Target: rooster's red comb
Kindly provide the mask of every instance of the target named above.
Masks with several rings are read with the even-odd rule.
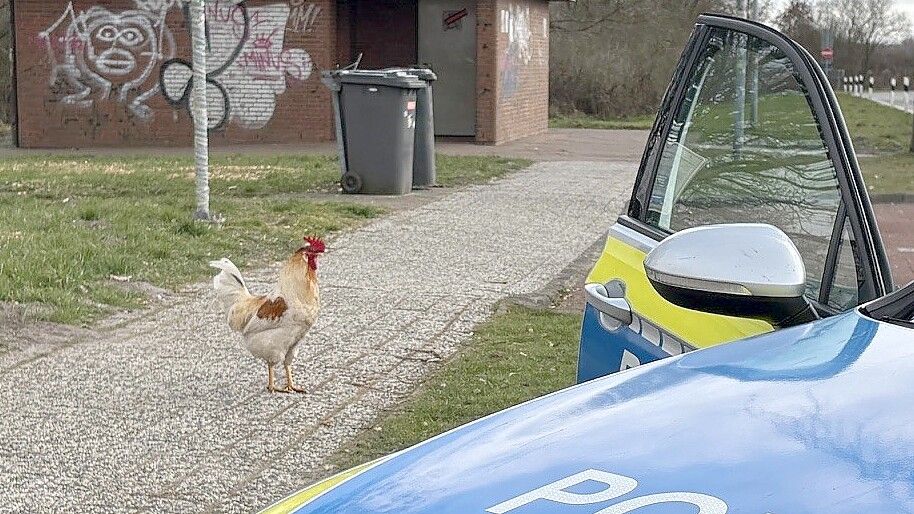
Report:
[[[319,253],[325,252],[326,247],[324,241],[317,237],[312,236],[304,237],[304,240],[309,246],[308,250],[312,252]]]

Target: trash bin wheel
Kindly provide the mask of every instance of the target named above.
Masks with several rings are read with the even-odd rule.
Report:
[[[348,172],[341,177],[341,185],[342,189],[345,193],[352,194],[360,192],[363,186],[362,179],[356,174]]]

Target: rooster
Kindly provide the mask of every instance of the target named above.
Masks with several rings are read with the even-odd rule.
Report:
[[[228,258],[210,262],[211,266],[220,270],[213,280],[217,297],[227,312],[228,323],[231,329],[243,335],[246,349],[254,356],[265,361],[268,367],[268,379],[267,388],[269,392],[303,393],[305,389],[295,386],[291,366],[299,343],[316,321],[320,308],[320,300],[317,273],[317,259],[325,250],[325,243],[318,238],[305,237],[305,244],[292,255],[281,269],[277,286],[270,295],[252,295],[238,269]],[[281,362],[285,368],[286,384],[284,389],[277,388],[274,379],[274,368]]]

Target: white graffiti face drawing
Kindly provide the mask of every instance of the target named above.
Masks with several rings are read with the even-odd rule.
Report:
[[[77,14],[70,3],[63,15],[40,36],[47,46],[52,67],[50,81],[52,87],[62,78],[74,92],[63,97],[61,101],[66,104],[89,107],[97,100],[107,100],[114,92],[118,101],[126,104],[132,113],[143,119],[151,119],[151,111],[145,102],[157,92],[157,86],[151,79],[159,63],[174,54],[174,42],[170,32],[157,26],[155,19],[147,11],[131,10],[115,13],[97,6]]]
[[[146,48],[151,41],[155,42],[153,29],[146,19],[142,18],[135,20],[117,18],[100,24],[92,29],[86,60],[98,74],[108,77],[126,77],[136,69],[138,64],[135,53],[145,56],[152,56],[155,48]]]

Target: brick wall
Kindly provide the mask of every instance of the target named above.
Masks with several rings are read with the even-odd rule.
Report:
[[[477,67],[476,124],[476,141],[484,143],[498,143],[496,127],[496,115],[498,108],[498,85],[499,79],[497,50],[499,30],[497,0],[477,0],[477,53],[476,57]]]
[[[21,147],[58,147],[190,145],[193,124],[187,108],[190,50],[190,37],[183,9],[186,0],[73,0],[72,4],[53,0],[19,0],[15,1],[17,71],[18,133]],[[416,0],[344,0],[322,0],[210,0],[207,7],[211,51],[208,58],[211,140],[214,145],[332,140],[333,124],[329,93],[319,80],[320,70],[348,63],[360,51],[366,52],[363,68],[410,64],[416,61]],[[477,0],[477,142],[500,143],[546,131],[548,115],[548,2],[544,0]]]
[[[71,3],[54,0],[17,0],[15,4],[19,141],[23,147],[74,147],[95,146],[186,145],[191,142],[192,124],[186,105],[186,88],[190,74],[190,37],[182,6],[185,0],[75,0]],[[333,139],[330,95],[320,81],[320,70],[332,67],[339,61],[336,49],[336,0],[245,1],[219,0],[207,4],[210,46],[207,65],[212,77],[207,87],[210,110],[211,141],[218,146],[235,143],[316,141]]]
[[[480,77],[478,81],[477,140],[482,142],[501,143],[527,136],[544,133],[548,127],[549,17],[548,2],[544,0],[480,0],[477,8],[480,16],[479,31],[479,47]],[[494,44],[495,52],[489,49]]]

